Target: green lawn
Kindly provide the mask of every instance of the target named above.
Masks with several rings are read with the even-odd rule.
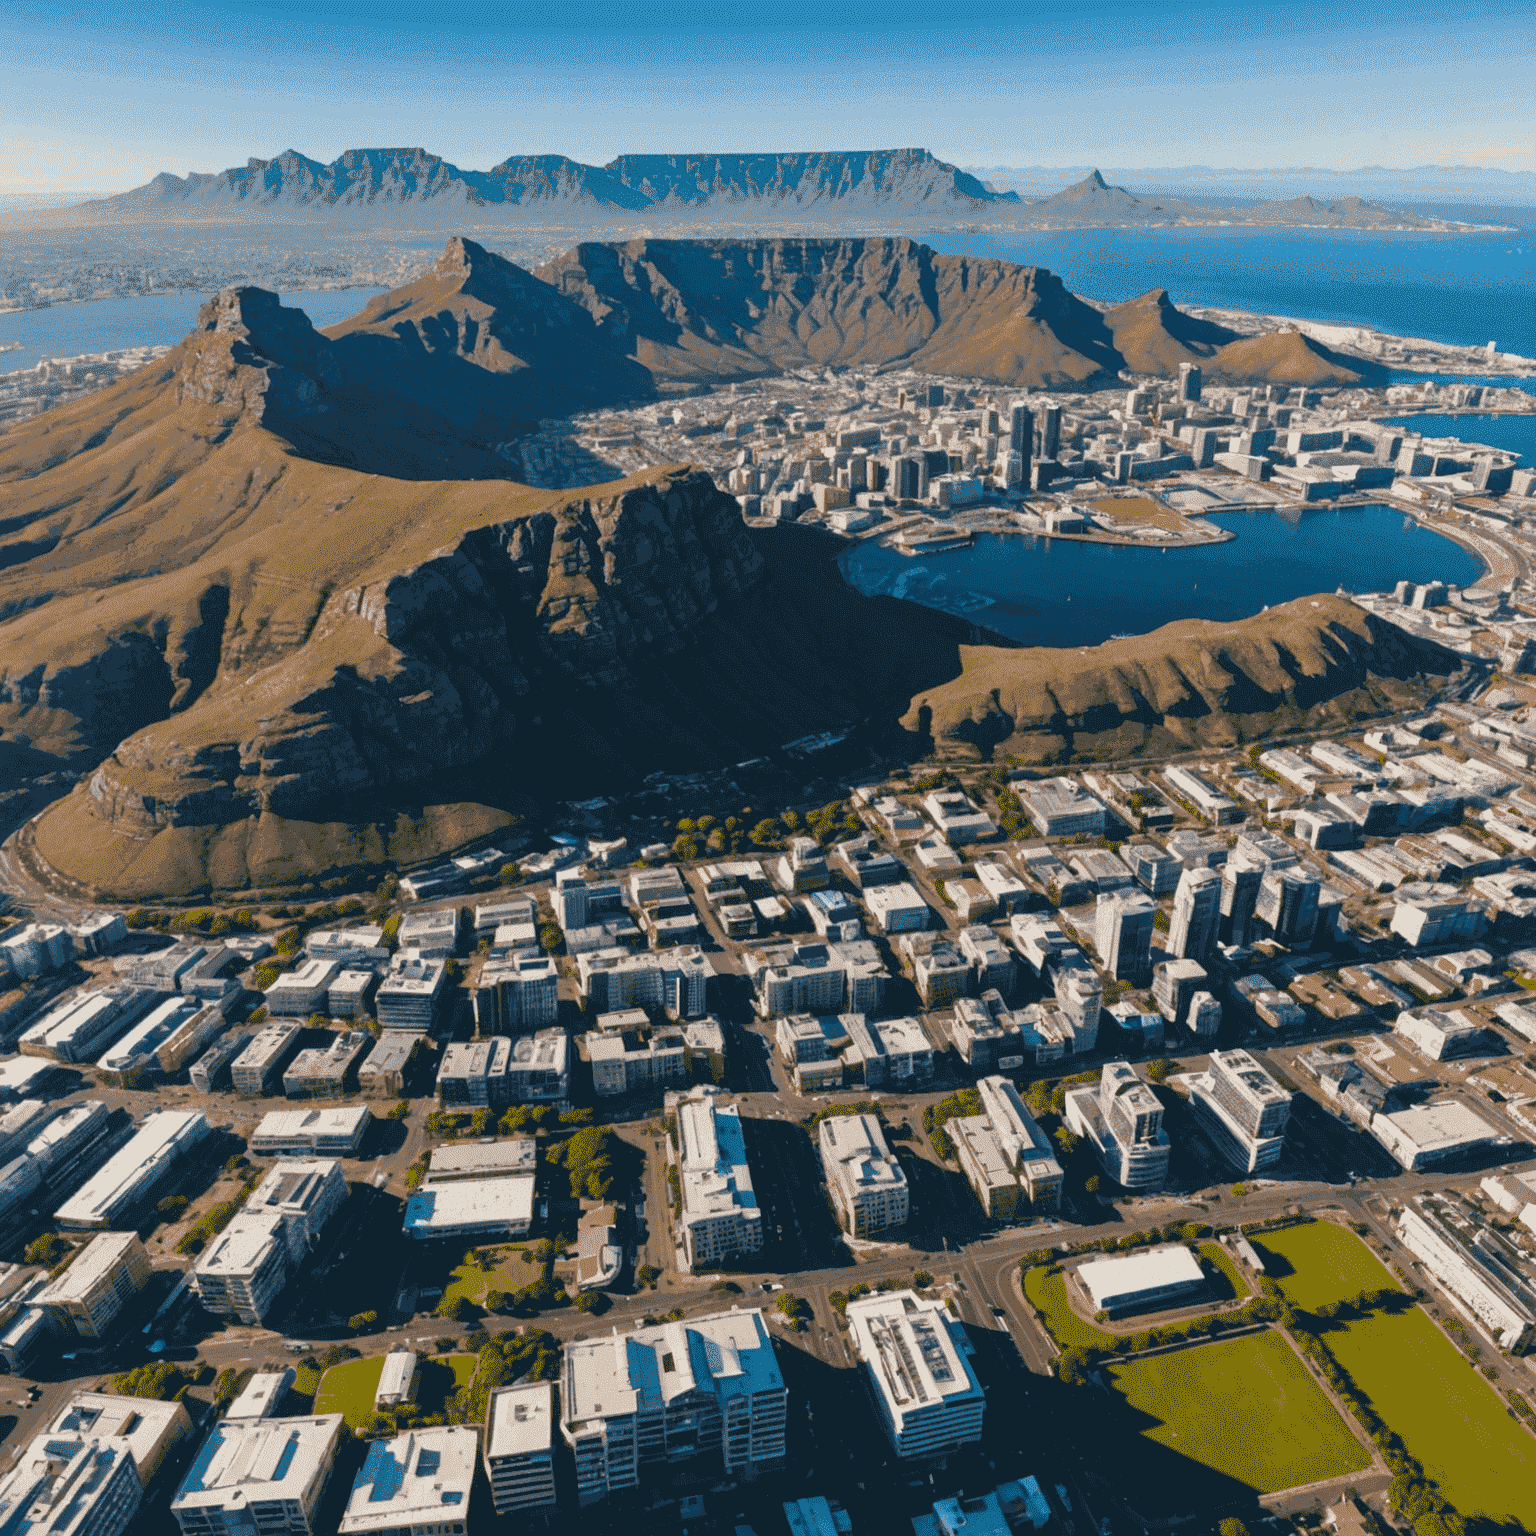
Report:
[[[484,1271],[474,1264],[460,1264],[452,1270],[444,1286],[444,1299],[460,1297],[476,1305],[482,1304],[489,1290],[494,1289],[507,1293],[528,1285],[538,1279],[541,1271],[537,1264],[524,1259],[527,1244],[497,1245],[491,1248],[492,1267]]]
[[[1395,1314],[1378,1313],[1324,1333],[1323,1343],[1460,1513],[1516,1521],[1536,1536],[1536,1440],[1513,1419],[1492,1389],[1418,1307]],[[1281,1260],[1271,1270],[1289,1300],[1308,1309],[1395,1282],[1357,1235],[1331,1222],[1321,1221],[1266,1234],[1254,1241],[1268,1263],[1272,1253]]]
[[[1267,1272],[1277,1281],[1287,1298],[1296,1306],[1310,1311],[1325,1303],[1345,1301],[1367,1290],[1388,1286],[1399,1288],[1394,1278],[1355,1234],[1331,1221],[1321,1220],[1263,1234],[1250,1240],[1264,1259]]]
[[[1221,1296],[1221,1285],[1218,1281],[1213,1288],[1221,1300],[1248,1297],[1250,1288],[1241,1277],[1228,1251],[1218,1242],[1201,1243],[1198,1250],[1199,1256],[1217,1270],[1229,1289],[1227,1296]]]
[[[1062,1273],[1048,1274],[1046,1266],[1037,1266],[1027,1271],[1024,1278],[1024,1290],[1028,1301],[1040,1311],[1052,1336],[1062,1348],[1079,1345],[1107,1350],[1114,1349],[1115,1337],[1079,1317],[1068,1304],[1065,1289],[1065,1277]]]
[[[1105,1368],[1128,1405],[1144,1417],[1141,1433],[1162,1446],[1265,1494],[1365,1469],[1372,1460],[1282,1336],[1271,1331]]]
[[[376,1355],[343,1362],[326,1370],[315,1395],[314,1410],[316,1414],[341,1412],[346,1418],[348,1425],[354,1428],[372,1415],[384,1356]]]
[[[1326,1346],[1447,1497],[1463,1515],[1518,1522],[1528,1532],[1536,1533],[1536,1439],[1511,1418],[1491,1387],[1456,1350],[1419,1307],[1394,1315],[1379,1313],[1324,1335]]]

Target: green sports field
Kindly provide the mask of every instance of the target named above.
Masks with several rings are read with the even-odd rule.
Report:
[[[1330,1221],[1322,1220],[1267,1233],[1249,1239],[1265,1259],[1267,1273],[1277,1281],[1290,1302],[1309,1311],[1327,1303],[1347,1301],[1365,1291],[1388,1286],[1399,1288],[1396,1281],[1365,1244],[1353,1233]]]
[[[1510,1521],[1536,1536],[1536,1439],[1511,1417],[1499,1397],[1417,1306],[1396,1314],[1378,1313],[1325,1332],[1322,1342],[1461,1514]],[[1288,1299],[1309,1309],[1393,1282],[1382,1265],[1354,1234],[1330,1222],[1319,1222],[1265,1235],[1254,1244],[1282,1259],[1273,1270]]]
[[[1347,1474],[1370,1465],[1370,1455],[1342,1419],[1284,1338],[1271,1331],[1105,1368],[1126,1402],[1141,1418],[1140,1432],[1152,1441],[1263,1494]]]

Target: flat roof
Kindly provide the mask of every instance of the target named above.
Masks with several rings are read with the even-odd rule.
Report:
[[[338,1527],[340,1536],[355,1532],[392,1531],[427,1525],[440,1529],[436,1522],[462,1523],[466,1519],[480,1442],[476,1429],[464,1426],[439,1426],[411,1431],[388,1440],[372,1441]]]
[[[1096,1310],[1111,1309],[1124,1298],[1152,1290],[1185,1285],[1193,1287],[1204,1283],[1204,1274],[1195,1256],[1185,1247],[1175,1244],[1135,1253],[1086,1261],[1076,1271],[1078,1279],[1088,1293]]]
[[[191,1432],[183,1404],[106,1393],[83,1391],[75,1394],[48,1427],[48,1434],[77,1434],[90,1437],[107,1437],[125,1440],[140,1470],[154,1467],[158,1459],[155,1452],[166,1435],[178,1423],[184,1425],[183,1432]]]
[[[251,1378],[244,1389],[232,1402],[226,1413],[226,1418],[235,1419],[271,1417],[280,1406],[289,1388],[296,1379],[296,1371],[290,1367],[281,1371],[259,1372]]]
[[[408,1198],[402,1224],[406,1235],[431,1235],[441,1230],[445,1236],[461,1226],[486,1226],[497,1223],[513,1225],[532,1224],[535,1179],[530,1173],[519,1176],[453,1180],[422,1187]]]
[[[536,1160],[536,1144],[533,1138],[513,1138],[488,1144],[448,1145],[433,1149],[424,1183],[433,1184],[447,1178],[454,1180],[474,1177],[493,1178],[519,1173],[534,1172]]]
[[[528,1455],[552,1450],[554,1429],[554,1384],[548,1380],[496,1388],[491,1395],[487,1426],[486,1454],[488,1458]]]
[[[164,1110],[151,1113],[131,1140],[75,1194],[55,1211],[56,1220],[69,1224],[106,1224],[104,1215],[133,1193],[141,1181],[150,1181],[209,1129],[207,1120],[198,1112]]]
[[[857,1349],[897,1423],[922,1406],[970,1394],[981,1397],[981,1389],[954,1336],[942,1303],[921,1298],[910,1290],[861,1298],[849,1304],[846,1315]]]
[[[174,1498],[171,1508],[222,1508],[268,1501],[298,1501],[333,1456],[345,1422],[342,1413],[297,1418],[224,1420],[217,1422],[197,1453]]]
[[[93,1236],[69,1266],[50,1283],[45,1294],[48,1300],[63,1301],[77,1298],[112,1271],[140,1241],[135,1232],[104,1232]]]
[[[366,1105],[340,1106],[317,1109],[271,1112],[264,1116],[253,1133],[253,1140],[282,1139],[318,1136],[352,1136],[358,1134],[372,1118],[371,1111]]]
[[[1436,1151],[1496,1138],[1498,1132],[1470,1108],[1458,1100],[1444,1100],[1378,1115],[1406,1142],[1420,1152]]]

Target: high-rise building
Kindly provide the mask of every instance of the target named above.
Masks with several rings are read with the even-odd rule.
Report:
[[[677,1223],[685,1260],[692,1271],[736,1256],[760,1252],[763,1245],[763,1225],[746,1154],[739,1110],[735,1105],[718,1106],[714,1089],[704,1087],[684,1095],[666,1094],[667,1113],[675,1115],[677,1141],[675,1153],[681,1194],[681,1214]]]
[[[1293,948],[1307,947],[1311,942],[1317,929],[1320,882],[1306,875],[1300,868],[1289,868],[1269,873],[1261,883],[1255,909],[1257,918],[1269,926],[1277,942]]]
[[[1202,963],[1207,962],[1216,939],[1221,915],[1222,876],[1215,869],[1198,867],[1185,869],[1180,876],[1174,897],[1168,947],[1171,954],[1180,959],[1187,959]]]
[[[478,1033],[510,1035],[532,1033],[559,1023],[558,992],[559,966],[552,956],[524,956],[484,964],[471,993]]]
[[[1042,410],[1040,418],[1040,456],[1042,460],[1053,461],[1058,457],[1059,450],[1062,409],[1059,404],[1047,403]]]
[[[1025,488],[1029,485],[1034,436],[1034,416],[1028,405],[1022,401],[1014,401],[1009,408],[1009,422],[1008,445],[1010,452],[1019,456],[1020,464],[1020,482]]]
[[[1254,914],[1265,872],[1263,865],[1240,857],[1229,859],[1222,872],[1220,906],[1221,918],[1220,929],[1225,940],[1234,946],[1245,947],[1254,941]]]
[[[750,1479],[784,1461],[787,1392],[760,1309],[727,1311],[566,1344],[561,1387],[562,1435],[574,1453],[579,1502],[587,1506],[615,1492],[638,1487],[641,1464],[707,1457],[729,1478]]]
[[[1198,364],[1184,363],[1180,365],[1176,395],[1177,400],[1187,402],[1199,402],[1202,394],[1202,369]]]
[[[1153,996],[1165,1020],[1176,1027],[1185,1027],[1188,1022],[1192,1002],[1196,994],[1206,989],[1207,972],[1198,962],[1190,959],[1175,959],[1157,965],[1154,969]]]
[[[1211,1051],[1207,1070],[1191,1079],[1191,1102],[1197,1119],[1216,1145],[1240,1172],[1253,1173],[1275,1165],[1282,1155],[1293,1095],[1280,1087],[1248,1050]]]
[[[957,1330],[941,1302],[921,1299],[911,1290],[866,1296],[850,1303],[845,1316],[887,1436],[900,1459],[942,1456],[981,1439],[985,1399]]]
[[[1153,902],[1141,892],[1122,890],[1098,894],[1096,906],[1095,939],[1101,960],[1111,977],[1143,986],[1150,980],[1151,964],[1150,958],[1155,909]]]
[[[1160,1191],[1166,1180],[1172,1146],[1163,1124],[1163,1106],[1154,1091],[1140,1080],[1127,1061],[1105,1063],[1099,1084],[1067,1090],[1065,1117],[1069,1129],[1090,1141],[1107,1175],[1121,1186],[1143,1195]]]

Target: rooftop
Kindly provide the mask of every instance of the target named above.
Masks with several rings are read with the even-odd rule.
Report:
[[[487,1424],[486,1453],[488,1458],[522,1455],[551,1450],[553,1442],[554,1416],[554,1384],[548,1380],[496,1388],[491,1395]]]
[[[199,1449],[173,1500],[172,1510],[201,1507],[235,1508],[265,1501],[298,1500],[332,1458],[344,1424],[341,1413],[296,1418],[219,1420]]]

